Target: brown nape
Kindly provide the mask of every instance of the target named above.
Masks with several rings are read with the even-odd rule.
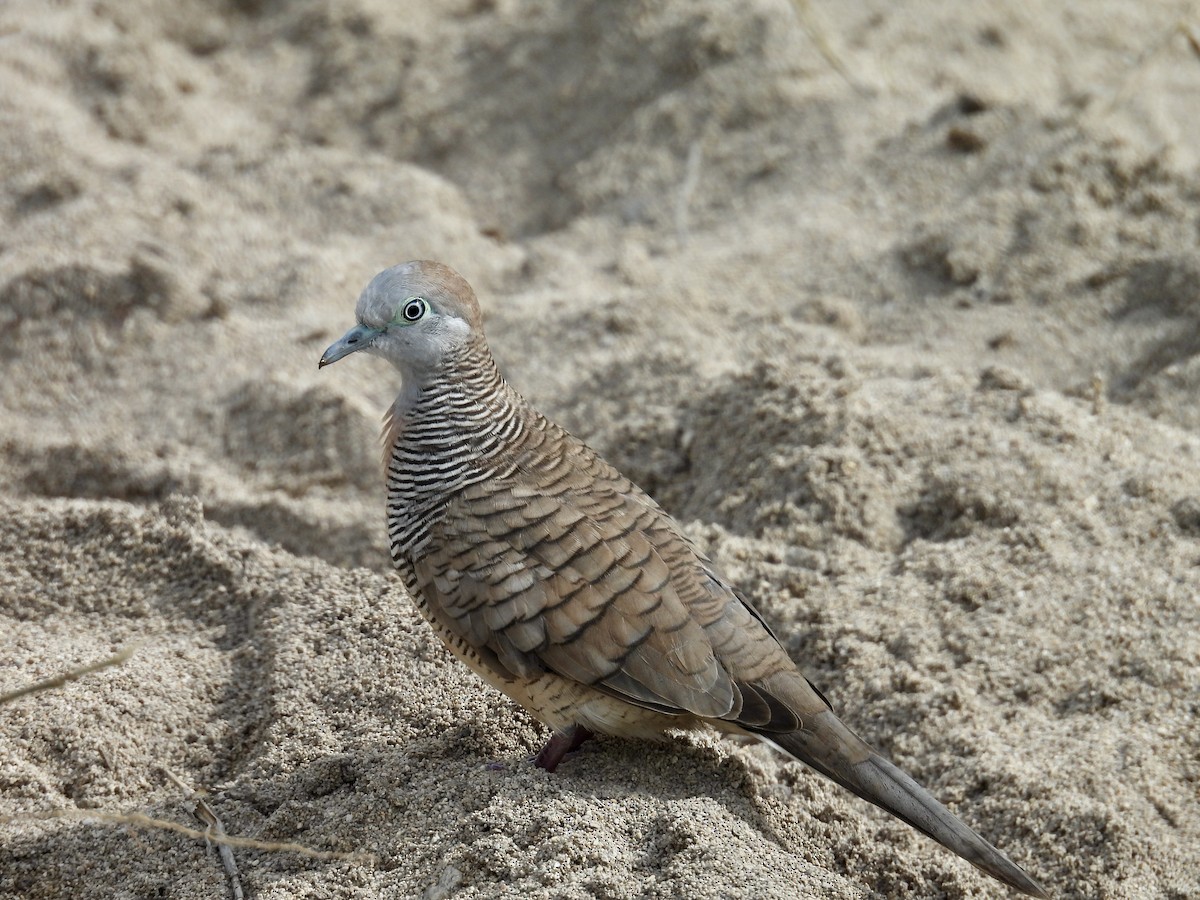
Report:
[[[478,332],[482,333],[482,312],[474,291],[468,282],[449,266],[435,261],[425,260],[413,261],[418,276],[431,284],[456,307],[453,311],[469,323]]]

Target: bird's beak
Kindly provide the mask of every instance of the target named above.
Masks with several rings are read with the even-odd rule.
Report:
[[[351,329],[341,338],[325,350],[320,359],[318,367],[320,368],[333,363],[368,345],[371,339],[380,334],[382,330],[359,324]]]

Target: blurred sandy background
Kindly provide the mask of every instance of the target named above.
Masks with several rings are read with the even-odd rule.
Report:
[[[1200,330],[1200,16],[1189,2],[821,2],[632,2],[236,0],[7,0],[0,20],[0,693],[141,645],[127,663],[0,706],[0,897],[14,898],[222,898],[230,895],[220,861],[199,839],[99,818],[37,818],[48,811],[142,815],[200,828],[165,769],[202,791],[230,834],[361,856],[349,861],[241,848],[234,853],[250,898],[1005,897],[1005,892],[904,826],[772,752],[701,736],[662,745],[596,741],[550,777],[526,764],[544,731],[444,654],[387,570],[376,434],[398,376],[368,358],[317,373],[319,352],[352,323],[355,296],[375,271],[400,260],[432,256],[461,270],[480,291],[495,354],[518,389],[608,456],[675,512],[759,607],[846,720],[1064,898],[1200,897]]]

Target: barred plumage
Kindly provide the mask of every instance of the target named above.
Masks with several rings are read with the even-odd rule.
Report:
[[[395,364],[404,382],[385,426],[388,534],[393,560],[424,616],[453,652],[484,679],[511,696],[556,731],[536,761],[549,770],[592,732],[653,737],[667,729],[705,724],[766,739],[843,786],[899,817],[1006,884],[1033,896],[1047,896],[1036,882],[847,728],[795,666],[752,605],[731,586],[658,505],[586,446],[532,409],[501,377],[484,340],[478,306],[469,284],[436,262],[414,262],[388,269],[373,280],[358,302],[359,325],[325,352],[322,366],[362,348]]]
[[[438,520],[446,499],[467,486],[499,475],[499,458],[521,437],[523,425],[517,413],[518,405],[484,346],[472,344],[444,360],[442,373],[418,393],[415,400],[403,410],[390,409],[385,426],[385,460],[389,543],[396,566],[410,565],[425,549],[431,528]]]

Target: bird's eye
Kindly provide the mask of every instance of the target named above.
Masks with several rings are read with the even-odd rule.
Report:
[[[423,298],[417,297],[412,297],[407,300],[401,310],[401,315],[404,321],[410,323],[420,320],[426,313],[428,309],[428,304]]]

